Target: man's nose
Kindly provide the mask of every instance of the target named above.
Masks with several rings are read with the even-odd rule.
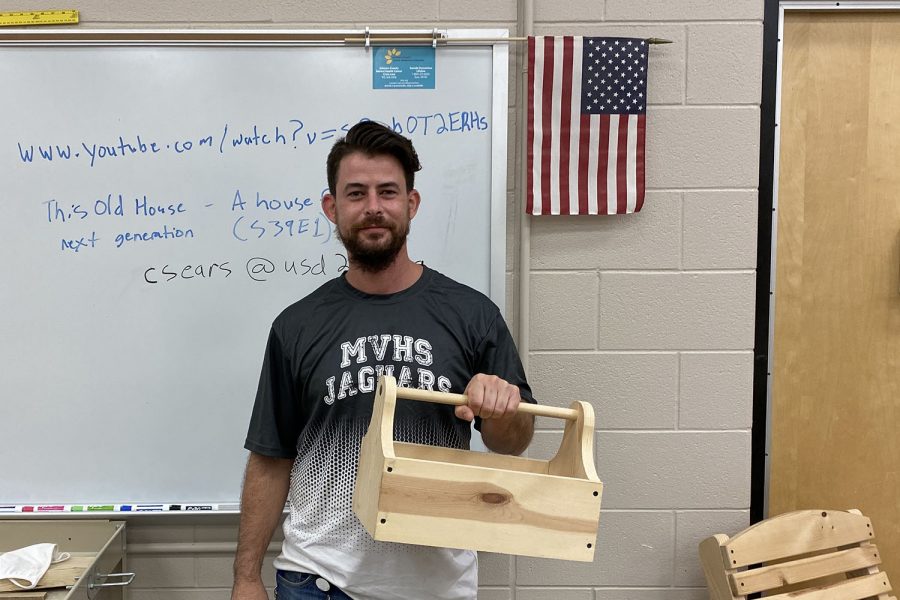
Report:
[[[368,192],[365,199],[365,210],[367,214],[377,214],[382,212],[382,204],[377,190],[373,190]]]

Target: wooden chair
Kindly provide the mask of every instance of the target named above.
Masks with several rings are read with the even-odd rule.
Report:
[[[878,549],[872,542],[874,535],[871,521],[857,510],[844,511],[828,510],[803,510],[779,515],[762,521],[731,537],[718,533],[699,544],[700,559],[706,576],[711,600],[746,600],[749,595],[763,592],[765,600],[858,600],[876,598],[880,600],[898,600],[889,593],[892,588],[885,573],[879,570],[881,559]]]

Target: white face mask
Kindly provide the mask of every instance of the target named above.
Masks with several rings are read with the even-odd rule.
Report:
[[[15,585],[23,589],[34,589],[52,563],[64,561],[70,557],[69,553],[59,553],[56,544],[48,543],[41,543],[0,554],[0,580],[8,579]]]

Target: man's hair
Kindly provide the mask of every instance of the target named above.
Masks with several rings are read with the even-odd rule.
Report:
[[[350,128],[345,137],[339,139],[333,146],[328,156],[326,165],[329,191],[333,196],[336,192],[337,174],[341,161],[350,154],[359,152],[371,157],[382,155],[391,156],[398,160],[404,172],[407,192],[411,191],[414,186],[414,174],[422,168],[416,152],[410,140],[396,133],[391,129],[373,121],[363,121]]]

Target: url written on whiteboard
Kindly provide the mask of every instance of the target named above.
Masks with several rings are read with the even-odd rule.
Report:
[[[101,140],[55,141],[51,140],[36,144],[32,141],[17,141],[15,150],[20,161],[26,164],[64,163],[78,161],[93,167],[105,161],[128,158],[149,157],[159,154],[178,157],[201,153],[221,154],[251,150],[255,148],[270,147],[296,149],[306,148],[342,136],[355,122],[345,121],[326,128],[316,127],[299,119],[289,119],[281,124],[268,125],[254,124],[239,126],[225,123],[217,131],[165,140],[142,133],[115,135],[110,139]],[[485,131],[489,128],[487,117],[476,111],[449,111],[429,114],[392,116],[383,123],[398,133],[410,136],[431,136],[454,135]],[[357,121],[372,120],[364,117]]]

